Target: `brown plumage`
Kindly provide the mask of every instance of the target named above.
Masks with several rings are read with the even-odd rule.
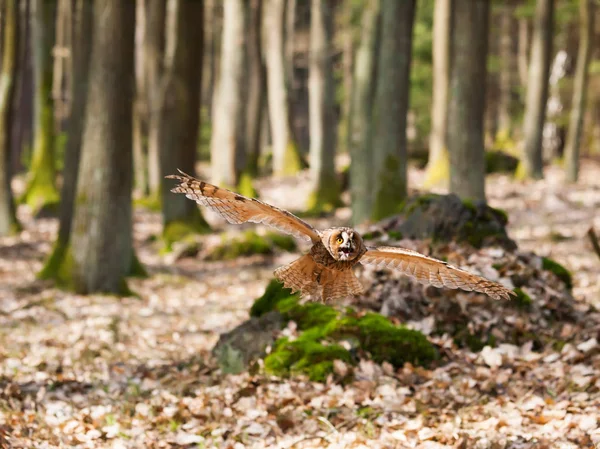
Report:
[[[408,249],[392,247],[367,248],[358,232],[351,228],[337,227],[319,231],[289,212],[267,204],[257,199],[249,198],[194,178],[181,171],[181,175],[171,175],[166,178],[179,180],[180,184],[171,190],[175,193],[183,193],[188,198],[217,212],[230,223],[239,224],[246,222],[261,223],[272,226],[281,231],[312,242],[310,252],[291,263],[276,270],[274,274],[285,286],[306,296],[321,297],[324,301],[333,300],[362,293],[363,288],[351,269],[358,263],[369,264],[381,268],[389,268],[398,270],[423,284],[484,293],[496,299],[508,299],[515,293],[501,285],[438,260]]]

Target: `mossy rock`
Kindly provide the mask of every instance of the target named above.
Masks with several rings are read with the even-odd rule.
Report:
[[[497,151],[488,151],[485,153],[486,173],[514,173],[519,163],[519,159],[516,157],[502,151],[495,150]]]
[[[531,297],[524,292],[521,288],[516,288],[513,290],[516,294],[516,297],[510,302],[521,308],[526,309],[530,307],[532,303],[532,301]]]
[[[571,273],[562,265],[555,261],[546,257],[542,257],[542,269],[549,271],[553,273],[560,279],[564,282],[568,289],[571,290],[573,286],[572,277]]]
[[[312,381],[324,381],[333,370],[333,361],[341,360],[348,364],[355,364],[357,360],[353,353],[341,345],[341,341],[351,341],[358,351],[379,363],[386,361],[399,368],[406,362],[417,364],[426,364],[438,357],[434,347],[421,332],[395,325],[383,316],[371,312],[361,317],[350,307],[342,311],[325,304],[314,302],[301,303],[299,297],[274,280],[268,285],[264,295],[256,300],[251,310],[251,316],[257,317],[276,312],[282,315],[284,323],[293,320],[301,332],[296,340],[291,341],[286,337],[277,340],[271,352],[265,359],[265,371],[270,374],[281,376],[300,373],[307,375]]]
[[[276,247],[285,251],[292,251],[296,249],[296,244],[292,237],[273,233],[269,233],[261,235],[254,231],[248,230],[240,237],[228,239],[225,236],[222,243],[211,250],[207,257],[208,260],[232,260],[237,258],[260,254],[265,255],[273,254]]]
[[[482,202],[464,201],[454,194],[447,195],[428,194],[411,197],[401,205],[401,214],[386,221],[383,227],[385,232],[395,239],[399,237],[414,239],[430,239],[435,243],[446,243],[451,241],[466,242],[477,248],[493,245],[498,245],[508,250],[516,249],[516,243],[507,236],[506,229],[508,218],[504,211],[493,208]]]

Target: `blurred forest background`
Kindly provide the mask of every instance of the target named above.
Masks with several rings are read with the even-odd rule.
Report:
[[[411,158],[426,166],[425,188],[442,185],[466,200],[485,201],[485,172],[513,169],[516,179],[541,179],[545,164],[561,164],[571,182],[577,181],[580,164],[600,153],[600,45],[596,0],[481,1],[275,0],[101,2],[60,0],[2,1],[2,62],[0,235],[18,231],[15,204],[28,204],[34,215],[59,214],[60,232],[45,277],[71,271],[78,291],[118,291],[121,280],[136,265],[132,244],[131,197],[162,210],[166,246],[190,232],[205,232],[208,227],[194,204],[170,194],[163,177],[180,169],[195,174],[198,161],[209,163],[208,180],[254,196],[253,180],[261,176],[289,176],[308,167],[311,181],[307,210],[318,215],[341,205],[341,190],[350,188],[353,224],[375,221],[395,213],[408,193],[407,168]],[[12,177],[26,175],[26,188],[15,199],[10,186]]]
[[[0,0],[0,447],[224,448],[381,447],[432,449],[577,449],[600,444],[600,247],[595,229],[600,229],[600,1],[589,0]],[[358,267],[355,271],[367,291],[337,304],[304,303],[272,280],[274,268],[292,261],[306,248],[291,238],[253,226],[229,227],[217,215],[170,191],[176,169],[289,210],[319,228],[352,224],[370,244],[403,246],[447,261],[513,288],[517,298],[500,302],[476,293],[422,286],[395,272]]]

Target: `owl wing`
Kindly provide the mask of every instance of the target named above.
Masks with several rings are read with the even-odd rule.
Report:
[[[171,192],[184,194],[188,198],[217,212],[231,224],[240,224],[245,222],[262,223],[271,226],[281,231],[306,240],[310,240],[314,243],[320,240],[318,232],[310,225],[289,212],[272,206],[253,198],[249,198],[223,188],[196,179],[180,171],[181,175],[170,175],[165,178],[178,180],[180,184],[172,189]]]
[[[514,292],[497,283],[488,280],[453,266],[443,261],[435,259],[405,248],[384,247],[369,248],[360,260],[361,263],[375,266],[379,268],[389,268],[399,270],[404,274],[414,278],[420,283],[432,285],[439,288],[444,287],[455,289],[459,288],[468,291],[474,291],[484,293],[495,299],[510,299],[510,295],[516,295]]]

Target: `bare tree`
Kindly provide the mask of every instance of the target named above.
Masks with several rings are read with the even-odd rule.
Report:
[[[318,0],[312,0],[311,12],[309,71],[309,103],[310,149],[310,168],[311,180],[313,189],[308,207],[315,212],[332,209],[340,204],[340,190],[335,174],[335,160],[337,129],[335,117],[335,88],[333,76],[333,58],[334,10],[332,4]]]
[[[163,218],[163,239],[166,247],[170,248],[173,243],[189,234],[206,232],[210,229],[195,203],[182,196],[173,197],[170,191],[173,182],[164,181],[164,176],[175,173],[178,168],[188,173],[194,173],[195,169],[199,124],[203,42],[203,2],[196,0],[177,0],[170,3],[174,9],[168,13],[174,19],[168,21],[166,55],[158,100],[158,144],[160,151],[160,165],[163,180],[161,190],[161,202]]]
[[[245,87],[244,81],[245,47],[239,44],[245,40],[247,7],[244,0],[225,0],[220,73],[217,89],[217,94],[212,123],[211,149],[212,181],[216,183],[231,186],[237,186],[242,168],[245,164],[245,103],[244,99]]]
[[[580,39],[574,83],[572,106],[565,150],[565,166],[567,178],[570,182],[577,182],[579,171],[579,158],[587,96],[590,60],[592,53],[592,44],[594,37],[594,17],[595,13],[593,0],[580,0],[580,15],[579,19]]]
[[[134,49],[135,1],[105,0],[94,4],[92,48],[80,170],[77,187],[76,204],[72,234],[72,256],[67,255],[64,268],[72,267],[72,286],[78,293],[105,292],[123,294],[128,292],[124,277],[131,273],[135,262],[132,241],[132,110],[134,75]]]
[[[265,0],[264,11],[264,31],[265,55],[267,70],[268,104],[272,138],[273,169],[274,175],[294,174],[301,168],[299,152],[291,136],[289,117],[289,87],[286,81],[286,72],[284,31],[286,4],[286,0]]]
[[[500,61],[499,84],[498,111],[498,131],[507,136],[511,134],[512,128],[512,119],[514,110],[515,88],[518,82],[514,79],[518,72],[517,67],[516,53],[514,50],[514,39],[516,28],[516,22],[514,17],[515,9],[515,4],[513,0],[508,0],[502,7],[500,14],[500,29],[499,56]]]
[[[449,164],[447,144],[448,98],[450,67],[451,17],[451,0],[436,0],[434,10],[432,61],[433,65],[433,82],[429,158],[426,170],[425,186],[431,186],[442,183],[447,185],[449,178]]]
[[[519,178],[528,178],[541,179],[543,174],[542,136],[546,112],[546,105],[548,94],[548,82],[552,42],[554,0],[537,0],[534,21],[531,52],[528,74],[527,92],[523,127],[524,137],[524,147],[520,165],[516,173]]]
[[[448,145],[450,160],[450,191],[463,198],[474,200],[485,200],[484,120],[488,29],[490,5],[487,0],[454,0],[452,20],[453,26],[451,47],[452,53],[448,118]]]
[[[10,182],[11,178],[10,156],[11,140],[12,136],[11,127],[14,112],[12,107],[16,86],[16,77],[19,52],[19,9],[17,0],[4,0],[2,44],[2,63],[0,75],[0,236],[5,236],[18,231],[19,225],[16,216],[15,205]]]
[[[32,27],[35,88],[34,123],[34,145],[29,176],[25,192],[20,200],[30,206],[35,213],[43,211],[54,211],[59,201],[59,195],[56,184],[55,137],[54,104],[52,95],[53,75],[52,52],[54,46],[57,5],[56,0],[33,0],[32,5],[32,17],[34,25]]]
[[[367,0],[362,18],[360,41],[355,59],[353,75],[353,89],[351,93],[350,113],[347,130],[347,145],[349,149],[352,161],[350,167],[350,187],[352,199],[352,220],[355,225],[361,224],[370,218],[372,205],[372,190],[371,181],[373,174],[373,160],[370,147],[373,101],[376,83],[375,84],[379,38],[380,0]]]
[[[409,100],[410,71],[412,47],[412,35],[416,0],[408,0],[401,2],[394,0],[381,0],[381,41],[378,58],[378,69],[375,100],[373,107],[373,136],[372,145],[374,156],[375,175],[371,183],[375,195],[373,204],[372,219],[378,220],[396,212],[407,193],[407,142],[406,129]]]
[[[61,201],[59,209],[59,228],[56,242],[52,252],[39,276],[44,279],[55,278],[60,282],[59,275],[59,269],[64,259],[71,235],[75,198],[80,160],[88,83],[91,46],[91,34],[93,26],[93,0],[78,0],[74,2],[75,10],[72,15],[72,24],[74,37],[71,47],[71,71],[72,75],[71,92],[72,103],[68,126],[68,138],[65,150],[63,178],[63,184],[61,190]]]

